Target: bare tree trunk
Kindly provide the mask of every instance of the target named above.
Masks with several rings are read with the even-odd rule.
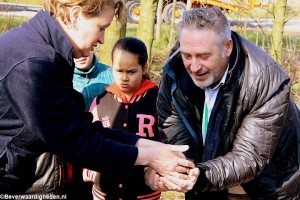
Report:
[[[186,10],[190,10],[192,7],[192,0],[187,0],[186,6],[187,4],[186,9]]]
[[[114,19],[111,24],[105,31],[105,33],[104,44],[100,45],[100,49],[98,53],[97,51],[96,54],[98,57],[99,61],[103,63],[111,66],[111,51],[116,41],[122,37],[124,37],[126,34],[126,20],[125,23],[121,23],[118,21],[117,21]]]
[[[154,35],[155,15],[157,8],[158,0],[141,0],[141,9],[139,22],[137,30],[136,36],[144,42],[147,48],[149,58],[151,58],[151,52]],[[150,62],[149,65],[150,67]]]
[[[171,49],[175,42],[175,32],[174,28],[175,30],[174,24],[175,16],[176,6],[177,0],[173,0],[173,6],[172,17],[170,29],[170,34],[169,38],[168,49]]]
[[[162,16],[163,6],[164,0],[159,0],[158,3],[157,11],[156,26],[156,31],[155,40],[159,40],[160,38],[161,32],[162,18],[163,20]]]
[[[282,64],[282,41],[284,29],[285,21],[285,17],[287,2],[287,0],[276,0],[274,7],[274,18],[272,31],[271,40],[271,46],[270,55],[280,64]]]

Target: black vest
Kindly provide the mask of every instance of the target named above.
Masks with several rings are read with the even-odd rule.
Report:
[[[97,97],[96,102],[98,117],[100,121],[102,121],[103,126],[115,129],[121,129],[148,139],[157,140],[156,131],[157,128],[156,123],[156,100],[158,92],[158,88],[156,87],[150,89],[134,102],[132,103],[123,103],[115,99],[113,94],[107,92]],[[124,199],[136,199],[137,196],[153,193],[154,191],[149,188],[145,183],[144,176],[144,166],[136,166],[131,174],[125,177],[117,177],[113,174],[101,174],[100,184],[102,189],[106,194],[107,199],[118,199],[121,197]]]

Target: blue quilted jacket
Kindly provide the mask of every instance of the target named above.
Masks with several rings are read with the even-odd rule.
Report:
[[[74,89],[83,94],[84,99],[86,104],[86,109],[84,110],[88,111],[91,104],[95,97],[103,93],[105,90],[104,88],[109,85],[113,82],[112,71],[111,67],[108,66],[102,63],[98,62],[95,56],[94,55],[93,62],[93,66],[87,71],[83,71],[76,68],[75,69],[74,71],[73,84]]]

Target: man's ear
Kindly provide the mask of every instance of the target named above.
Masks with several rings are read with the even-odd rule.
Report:
[[[80,15],[81,9],[81,7],[79,6],[74,6],[70,8],[69,11],[69,17],[70,23],[73,29],[78,29],[77,24],[78,19]]]
[[[226,57],[230,57],[231,54],[233,49],[233,42],[231,38],[227,40],[226,45]]]

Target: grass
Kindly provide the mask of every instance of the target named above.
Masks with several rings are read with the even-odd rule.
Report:
[[[23,23],[24,22],[28,21],[29,20],[28,18],[12,16],[13,15],[7,16],[1,16],[0,14],[0,35],[5,32],[14,27],[16,27]]]

